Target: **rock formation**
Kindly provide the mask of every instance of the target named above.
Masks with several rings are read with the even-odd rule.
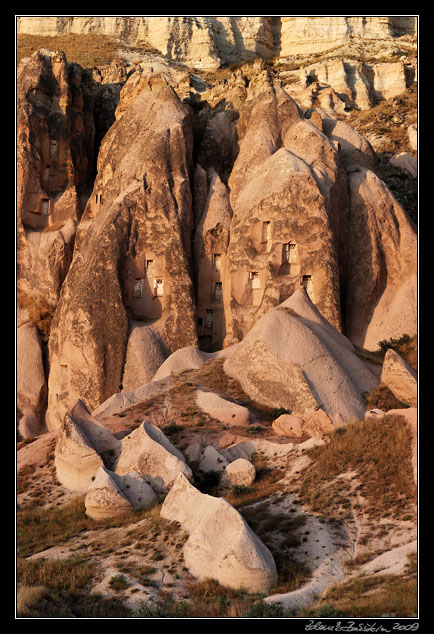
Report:
[[[417,374],[394,349],[389,348],[386,353],[382,368],[381,383],[387,386],[395,396],[401,401],[412,407],[416,407],[418,394],[417,385]]]
[[[34,308],[38,304],[53,314],[71,259],[76,229],[92,186],[94,153],[93,97],[85,85],[81,67],[76,64],[68,64],[63,52],[52,52],[40,50],[34,53],[25,64],[19,66],[17,76],[17,277],[18,304],[29,305],[30,297]]]
[[[166,494],[179,474],[183,474],[188,478],[192,478],[192,473],[180,451],[174,447],[159,429],[150,423],[144,422],[140,427],[122,439],[119,459],[116,461],[115,473],[121,475],[137,472],[145,477],[155,491]]]
[[[95,477],[87,491],[85,499],[86,514],[96,520],[112,518],[143,508],[151,508],[157,501],[157,496],[144,477],[136,473],[120,476],[103,467],[99,467]]]
[[[19,430],[22,438],[31,438],[40,434],[46,429],[43,418],[44,408],[47,397],[47,386],[43,362],[42,349],[37,328],[31,322],[21,324],[17,331],[17,407],[19,411]]]
[[[251,462],[243,458],[239,458],[227,465],[220,481],[220,487],[232,487],[236,486],[243,487],[249,487],[255,482],[256,472],[255,468]]]
[[[250,417],[248,409],[235,403],[229,401],[211,392],[207,392],[199,390],[196,393],[196,403],[199,408],[214,418],[228,425],[235,426],[248,426]]]
[[[222,584],[236,589],[243,588],[250,592],[267,592],[278,581],[275,563],[270,552],[248,526],[240,514],[222,498],[216,498],[199,492],[183,475],[179,475],[175,483],[166,498],[161,509],[161,516],[166,519],[179,522],[190,535],[184,547],[185,564],[191,574],[201,580],[212,578]]]
[[[63,33],[95,33],[138,44],[144,41],[172,59],[199,68],[214,68],[223,63],[232,63],[257,57],[268,58],[274,55],[283,58],[294,55],[318,53],[359,41],[381,41],[383,46],[393,46],[397,38],[415,35],[417,31],[416,18],[409,16],[350,17],[336,16],[297,16],[271,17],[243,16],[239,17],[147,16],[132,17],[110,16],[50,16],[42,18],[32,17],[18,17],[18,32],[51,36]]]
[[[362,393],[370,390],[377,385],[378,380],[355,354],[351,342],[331,326],[313,305],[304,289],[300,289],[278,307],[259,319],[234,352],[224,363],[225,372],[240,382],[245,392],[254,399],[271,407],[283,407],[303,418],[322,407],[336,425],[364,416],[364,407]]]
[[[192,137],[186,110],[171,87],[157,78],[135,73],[132,77],[134,90],[126,90],[129,108],[121,113],[104,138],[98,160],[98,174],[77,235],[74,258],[63,287],[62,297],[53,320],[50,341],[50,371],[47,421],[50,428],[55,428],[72,402],[80,396],[91,410],[122,388],[124,362],[128,345],[130,320],[143,320],[143,330],[152,329],[152,333],[141,335],[155,351],[154,355],[169,354],[178,348],[196,343],[189,237],[192,225],[189,173],[191,166]],[[126,365],[126,384],[131,385]]]

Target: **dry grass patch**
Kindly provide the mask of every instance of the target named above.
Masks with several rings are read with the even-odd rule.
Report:
[[[144,41],[134,45],[120,44],[119,40],[106,36],[92,33],[82,34],[67,33],[54,36],[49,36],[25,34],[17,34],[17,64],[23,59],[30,56],[36,51],[42,48],[52,51],[63,50],[69,62],[74,62],[86,68],[108,64],[121,57],[120,48],[126,49],[130,52],[151,53],[161,54]]]
[[[307,453],[313,462],[301,471],[299,478],[300,485],[299,494],[300,501],[310,507],[313,511],[326,515],[337,515],[345,501],[349,504],[352,496],[352,488],[345,482],[336,480],[340,474],[354,471],[359,484],[356,490],[365,500],[364,511],[372,520],[387,516],[400,520],[404,515],[415,517],[416,489],[412,475],[411,456],[411,437],[407,424],[398,416],[390,416],[385,419],[354,423],[337,430],[329,436],[329,443],[323,446],[314,448]]]
[[[389,617],[402,618],[415,617],[417,613],[417,575],[411,574],[403,577],[388,575],[380,575],[372,577],[359,577],[353,580],[334,586],[328,590],[319,604],[314,608],[303,610],[296,615],[300,617],[335,617],[339,616],[367,618]]]
[[[386,412],[392,409],[399,409],[408,408],[409,405],[399,400],[385,384],[380,384],[365,396],[366,405],[367,409],[373,409],[377,408]]]

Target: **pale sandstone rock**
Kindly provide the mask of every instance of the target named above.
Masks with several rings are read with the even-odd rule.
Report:
[[[323,117],[322,122],[324,133],[332,140],[339,143],[341,156],[346,168],[356,165],[362,166],[373,171],[378,174],[380,173],[378,159],[369,141],[360,133],[348,124],[340,120]]]
[[[238,62],[246,58],[253,59],[258,56],[268,58],[274,55],[282,57],[326,51],[353,42],[375,42],[380,40],[383,46],[396,47],[396,38],[404,35],[411,36],[417,34],[417,18],[409,16],[286,16],[280,17],[236,16],[151,16],[126,17],[118,16],[19,16],[17,32],[52,36],[61,33],[94,33],[108,36],[134,43],[146,42],[171,58],[198,68],[217,68],[220,64]]]
[[[247,426],[251,417],[247,408],[227,400],[211,392],[206,392],[198,389],[195,394],[195,402],[200,409],[221,422],[234,426]]]
[[[330,418],[322,409],[318,409],[318,410],[306,416],[305,425],[304,423],[303,431],[313,438],[321,437],[326,434],[335,429],[335,426]]]
[[[42,350],[37,327],[31,323],[25,323],[17,329],[17,365],[16,369],[17,385],[17,407],[21,414],[19,429],[23,438],[30,438],[41,434],[45,429],[43,418],[43,412],[47,397],[47,389],[42,356]]]
[[[65,416],[64,421],[61,427],[55,452],[55,464],[57,478],[62,485],[69,489],[82,491],[87,489],[100,466],[112,467],[119,455],[121,448],[121,442],[117,439],[95,419],[91,416],[87,409],[81,401],[77,402]]]
[[[221,475],[229,463],[225,456],[212,445],[208,445],[202,453],[198,467],[197,472],[200,474],[205,474],[208,472],[213,471]]]
[[[154,332],[154,327],[132,322],[127,346],[123,376],[122,381],[122,391],[131,391],[150,382],[159,368],[164,362],[167,356],[161,343],[161,334]]]
[[[157,493],[166,493],[181,472],[188,478],[192,478],[192,471],[185,462],[183,454],[175,447],[157,427],[145,421],[138,428],[122,439],[120,455],[114,470],[116,474],[123,475],[133,472],[137,472],[143,475]]]
[[[304,424],[304,420],[300,417],[293,415],[283,414],[274,420],[272,424],[272,428],[275,433],[280,436],[286,436],[301,437],[304,432],[303,428]]]
[[[167,377],[155,381],[134,390],[114,394],[105,401],[91,413],[96,419],[104,419],[132,406],[136,403],[147,400],[165,392],[175,385],[172,377]]]
[[[285,302],[278,308],[270,311],[257,322],[235,351],[224,363],[225,372],[240,382],[245,392],[258,401],[272,407],[284,407],[304,419],[321,405],[336,425],[363,417],[365,409],[362,392],[372,388],[378,384],[378,380],[352,351],[352,344],[342,335],[324,323],[317,310],[307,308],[311,303],[303,290]]]
[[[362,570],[364,574],[375,575],[402,575],[404,572],[408,562],[408,555],[417,552],[417,542],[416,540],[388,551],[380,555],[362,566]]]
[[[103,467],[100,467],[86,493],[85,502],[86,514],[90,517],[96,520],[118,517],[133,511],[133,506],[124,493],[118,483],[112,475],[111,472]]]
[[[260,317],[294,292],[302,283],[311,284],[309,291],[322,314],[336,327],[341,328],[337,279],[339,275],[336,235],[340,223],[335,211],[346,207],[346,177],[338,158],[338,152],[333,143],[308,120],[304,118],[298,106],[288,94],[270,82],[242,114],[238,123],[239,129],[245,131],[241,139],[239,152],[229,179],[232,207],[234,212],[227,255],[228,262],[222,287],[228,287],[229,292],[225,299],[226,334],[225,345],[240,341]]]
[[[372,67],[374,74],[373,85],[374,97],[382,99],[389,99],[403,94],[406,90],[406,80],[403,62],[391,62],[393,63],[376,64]]]
[[[86,491],[89,487],[99,468],[105,465],[102,459],[78,424],[67,414],[61,427],[59,432],[59,436],[55,452],[55,459],[56,475],[59,482],[68,489],[76,491]]]
[[[391,165],[407,172],[413,177],[416,178],[418,173],[418,161],[416,157],[409,153],[405,152],[401,152],[392,156],[390,160]]]
[[[417,374],[394,349],[389,348],[386,353],[383,364],[381,378],[381,383],[387,386],[398,399],[413,407],[417,407]]]
[[[223,585],[235,588],[243,588],[250,592],[267,592],[277,582],[277,573],[275,563],[270,552],[248,526],[239,513],[222,498],[218,498],[203,494],[193,487],[183,475],[179,476],[162,505],[161,516],[165,519],[178,522],[190,535],[184,547],[185,564],[191,574],[201,580],[213,578]]]
[[[96,520],[117,517],[129,512],[143,508],[151,508],[157,501],[157,496],[143,476],[137,473],[120,476],[101,466],[87,492],[85,499],[86,514]]]
[[[98,173],[77,233],[73,261],[63,286],[61,299],[51,326],[49,394],[47,417],[49,428],[56,428],[68,408],[79,396],[92,411],[122,388],[123,371],[129,335],[129,315],[151,321],[160,338],[159,343],[167,356],[178,348],[197,344],[191,271],[190,237],[193,224],[190,179],[192,163],[192,132],[188,111],[164,78],[136,71],[126,82],[116,114],[117,118],[104,137],[98,157]],[[65,393],[65,399],[58,400],[59,393]],[[102,295],[105,301],[96,301]]]
[[[152,382],[158,381],[164,378],[171,376],[171,374],[177,373],[187,369],[197,369],[201,367],[205,361],[206,361],[217,356],[216,353],[207,353],[199,350],[197,346],[189,346],[176,351],[169,356],[160,366],[153,377]]]
[[[407,132],[411,149],[417,152],[418,146],[418,141],[417,126],[416,124],[412,124],[408,126]]]
[[[229,487],[238,486],[249,487],[255,482],[256,472],[255,468],[251,462],[242,458],[240,458],[227,465],[220,481],[220,487]]]
[[[348,174],[350,202],[350,212],[347,239],[347,270],[345,300],[346,322],[345,332],[353,343],[370,350],[376,350],[380,340],[400,337],[404,332],[412,336],[417,333],[417,239],[415,226],[383,182],[371,171],[360,167]]]

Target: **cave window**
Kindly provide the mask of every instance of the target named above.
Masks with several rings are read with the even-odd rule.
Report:
[[[311,275],[303,275],[302,282],[302,284],[310,298],[313,299],[313,280]]]
[[[222,283],[220,282],[216,282],[215,287],[215,289],[214,298],[216,302],[220,302],[222,297]]]
[[[146,260],[146,271],[147,275],[151,275],[153,274],[153,270],[154,260]]]
[[[293,258],[295,253],[296,243],[292,242],[288,242],[290,243],[283,244],[283,258],[282,258],[284,263],[287,262],[293,261]]]
[[[202,326],[203,322],[203,318],[201,317],[200,316],[197,320],[197,324],[200,328]]]
[[[46,182],[49,178],[50,170],[50,165],[46,165],[44,172],[44,179]]]
[[[164,292],[163,285],[163,279],[159,278],[161,279],[157,279],[154,281],[154,285],[156,290],[156,295],[158,296],[162,296]]]
[[[256,287],[256,289],[260,288],[260,284],[259,273],[254,271],[250,271],[252,272],[249,272],[249,279],[251,283],[251,286],[254,290]]]
[[[206,310],[205,327],[208,328],[213,328],[214,311],[212,310]]]
[[[262,242],[266,242],[271,239],[271,225],[270,221],[264,221],[262,225]]]
[[[213,266],[216,271],[219,271],[221,268],[221,254],[213,254]]]
[[[57,141],[55,140],[51,140],[50,143],[50,155],[52,159],[55,159],[57,155]]]
[[[42,208],[41,210],[43,215],[48,215],[49,207],[49,200],[47,199],[42,199]]]
[[[142,296],[143,280],[144,279],[140,278],[139,279],[135,279],[134,284],[134,298],[141,298]]]

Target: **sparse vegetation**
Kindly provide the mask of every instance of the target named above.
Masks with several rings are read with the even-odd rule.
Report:
[[[316,607],[302,610],[296,615],[299,617],[333,617],[372,618],[381,617],[386,614],[392,617],[403,618],[415,616],[417,612],[417,576],[413,573],[405,576],[380,575],[368,577],[361,576],[347,582],[333,586],[325,594],[323,599]]]
[[[106,65],[121,57],[120,48],[132,52],[161,54],[157,50],[144,41],[135,45],[125,44],[120,44],[119,40],[102,35],[92,33],[84,34],[65,33],[54,36],[48,36],[25,34],[17,34],[17,64],[23,59],[30,56],[36,51],[42,48],[52,51],[63,50],[69,62],[74,62],[85,68]]]
[[[412,476],[410,448],[411,444],[410,432],[405,422],[398,417],[390,416],[381,420],[371,420],[351,424],[330,434],[329,441],[326,445],[309,450],[308,454],[313,462],[301,471],[299,478],[300,486],[299,493],[300,501],[308,506],[315,512],[337,516],[342,505],[351,495],[348,485],[336,479],[340,474],[355,471],[360,482],[358,490],[365,500],[364,512],[374,519],[380,518],[386,511],[393,517],[399,518],[406,514],[414,515],[414,505],[416,501],[416,489]]]

